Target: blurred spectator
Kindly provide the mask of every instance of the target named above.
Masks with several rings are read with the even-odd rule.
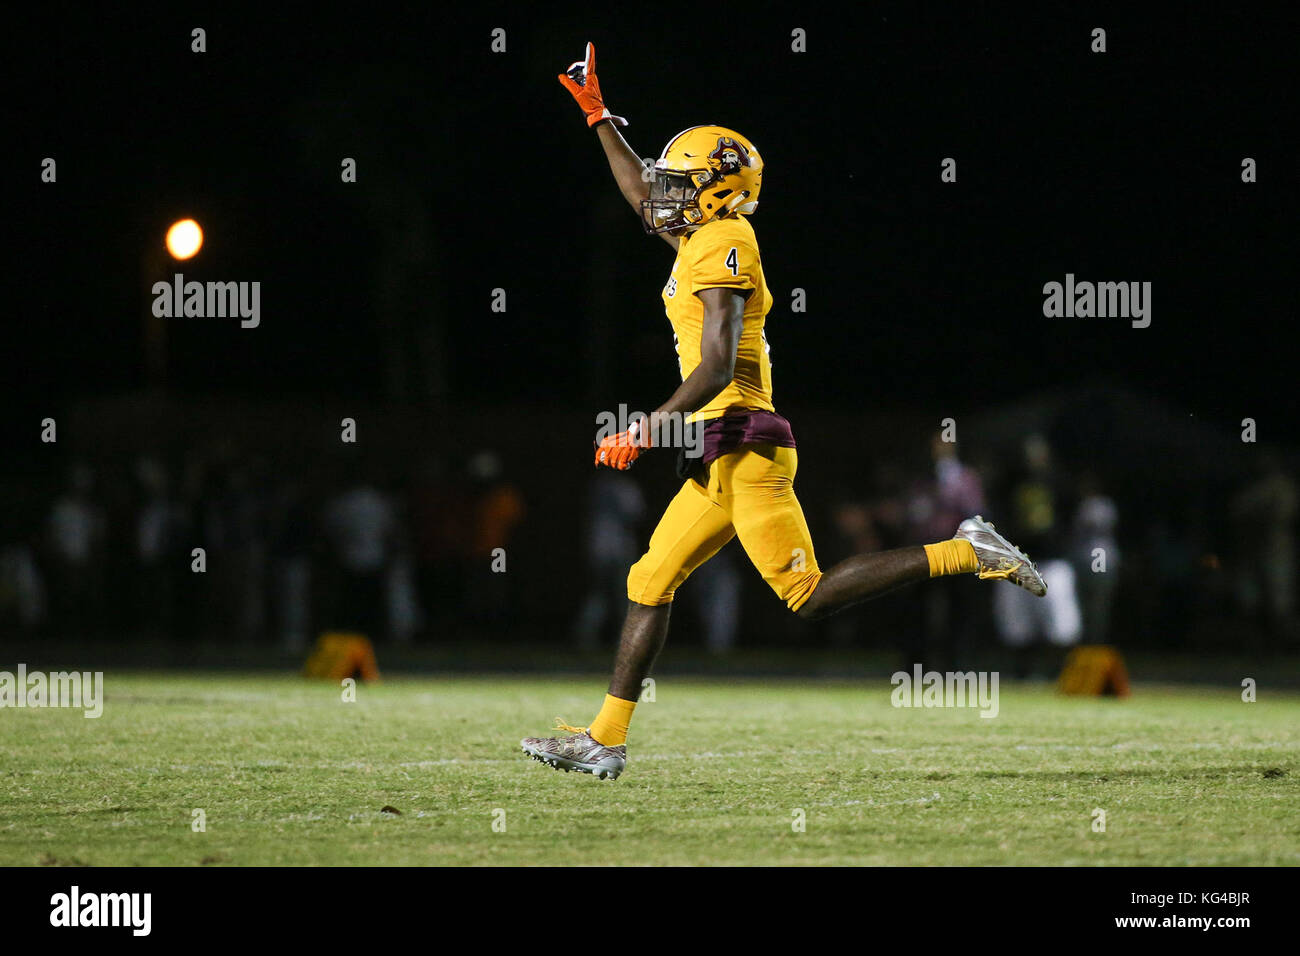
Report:
[[[196,477],[200,483],[195,501],[200,546],[204,548],[206,559],[204,573],[196,575],[195,586],[201,590],[203,606],[199,621],[206,636],[222,641],[230,641],[237,634],[240,608],[239,570],[236,552],[238,538],[235,481],[229,468],[220,463],[203,462]]]
[[[274,590],[273,606],[281,644],[287,651],[298,652],[306,648],[311,628],[311,599],[312,579],[311,546],[313,531],[311,511],[301,484],[295,480],[287,480],[277,490],[273,507],[274,523],[270,543],[270,558]]]
[[[415,544],[410,530],[411,516],[407,495],[390,494],[388,498],[395,514],[396,529],[392,539],[392,554],[387,566],[384,584],[384,597],[390,639],[399,644],[409,643],[426,624],[419,597],[415,559]]]
[[[99,631],[130,641],[166,633],[224,643],[260,638],[299,652],[321,626],[360,626],[396,641],[434,632],[453,642],[479,637],[467,620],[515,640],[543,639],[554,625],[547,599],[569,587],[581,596],[573,638],[586,645],[609,639],[623,613],[627,569],[637,556],[645,479],[602,470],[585,501],[555,454],[518,484],[491,450],[456,459],[455,433],[416,443],[407,439],[431,420],[420,414],[372,448],[373,462],[411,475],[404,495],[391,494],[375,475],[326,486],[347,447],[302,445],[279,424],[240,431],[249,419],[213,400],[187,407],[164,403],[145,416],[92,404],[81,419],[119,424],[79,433],[67,484],[28,478],[10,480],[26,495],[7,494],[0,524],[0,623],[70,641]],[[1053,468],[1047,444],[1035,437],[1022,463],[1014,455],[978,460],[979,449],[935,442],[924,467],[910,451],[884,446],[870,460],[828,461],[802,476],[805,502],[832,506],[809,514],[823,566],[847,555],[948,537],[961,517],[984,508],[1037,561],[1049,580],[1049,597],[1041,601],[1010,587],[981,588],[971,580],[948,580],[886,596],[811,626],[789,614],[744,616],[746,601],[765,607],[766,594],[744,588],[744,558],[734,545],[699,572],[684,597],[708,647],[732,647],[744,619],[746,640],[803,645],[826,636],[835,647],[894,644],[941,670],[961,659],[995,603],[998,632],[1015,647],[1113,639],[1178,651],[1222,646],[1295,623],[1297,486],[1275,452],[1261,454],[1258,471],[1233,474],[1237,457],[1216,455],[1213,470],[1172,454],[1157,462],[1118,448],[1078,447],[1074,456],[1109,476],[1104,491],[1089,474],[1077,481]],[[591,512],[584,539],[549,542],[566,560],[515,562],[526,494],[547,502],[546,529],[579,528],[582,508]],[[829,421],[806,425],[811,448],[838,428]],[[206,574],[191,573],[191,548],[207,551]],[[573,575],[566,557],[585,550],[587,574]],[[990,438],[1019,426],[990,413]],[[536,615],[514,628],[513,610],[525,600]],[[1093,551],[1106,551],[1106,573],[1093,573]],[[1123,508],[1124,554],[1117,542],[1119,509]],[[1190,425],[1194,442],[1210,442],[1209,433]],[[999,503],[985,505],[981,492],[995,487]],[[1138,587],[1118,587],[1121,571]]]
[[[833,523],[838,536],[843,541],[840,550],[848,554],[858,554],[885,550],[872,508],[862,503],[854,501],[847,501],[839,504],[833,511]]]
[[[7,545],[0,550],[0,610],[4,615],[4,623],[14,619],[23,632],[30,634],[38,632],[44,623],[47,607],[47,595],[34,550],[25,541]]]
[[[235,633],[240,640],[247,642],[261,638],[265,632],[268,558],[269,553],[267,503],[264,490],[268,479],[262,461],[256,460],[231,468],[229,494],[225,501],[229,552],[226,557],[231,563],[229,581],[231,588]]]
[[[847,500],[839,502],[832,510],[832,525],[834,532],[831,545],[825,553],[835,561],[856,554],[885,550],[872,507],[859,501]],[[864,619],[869,616],[874,620],[879,621],[880,607],[874,604],[852,606],[826,619],[822,625],[833,647],[840,648],[853,646],[861,635],[869,629]]]
[[[706,648],[713,654],[722,655],[734,649],[740,624],[742,579],[737,555],[742,546],[734,539],[692,574],[690,592],[696,607],[696,612],[704,630]]]
[[[470,458],[467,464],[471,520],[464,543],[467,563],[464,599],[466,610],[475,624],[500,629],[508,623],[514,611],[509,577],[508,546],[514,529],[523,518],[525,510],[522,494],[503,476],[502,463],[494,451],[480,451]]]
[[[1033,435],[1024,444],[1024,470],[1010,493],[1010,536],[1035,562],[1048,588],[1046,596],[1039,598],[1020,587],[1002,586],[993,589],[994,619],[1003,642],[1015,650],[1015,677],[1050,677],[1059,671],[1063,656],[1060,649],[1078,643],[1083,623],[1076,593],[1074,569],[1067,557],[1069,549],[1063,538],[1060,515],[1063,503],[1052,464],[1050,447],[1042,436]]]
[[[490,556],[497,548],[504,548],[516,525],[522,518],[525,510],[521,493],[502,476],[502,464],[495,452],[486,451],[475,454],[468,462],[467,471],[474,494],[474,524],[471,530],[470,555],[476,558]]]
[[[892,457],[882,456],[873,461],[864,498],[860,484],[845,485],[827,497],[834,502],[830,511],[830,535],[820,540],[818,556],[824,568],[856,554],[886,550],[916,543],[909,538],[908,500],[913,486],[907,469]],[[832,648],[845,648],[887,637],[905,656],[904,663],[909,667],[916,653],[915,595],[900,591],[846,609],[813,625],[825,633]],[[788,639],[797,640],[796,631]]]
[[[387,635],[388,626],[385,596],[387,576],[394,553],[397,529],[395,509],[389,498],[357,472],[351,476],[342,490],[326,503],[323,521],[332,585],[327,592],[322,623],[323,629],[359,631],[378,640]]]
[[[1256,474],[1232,498],[1229,509],[1236,540],[1236,567],[1234,576],[1237,599],[1244,613],[1260,619],[1271,632],[1278,633],[1291,623],[1295,602],[1296,573],[1295,554],[1295,529],[1297,509],[1297,489],[1295,481],[1284,469],[1276,455],[1266,451],[1261,454]]]
[[[937,432],[931,441],[932,474],[913,485],[907,498],[907,510],[910,540],[925,542],[950,539],[962,520],[985,509],[983,486],[977,471],[959,461],[956,442],[944,441]],[[977,620],[976,603],[979,599],[970,581],[954,576],[931,581],[918,594],[922,618],[921,627],[912,629],[913,643],[909,653],[911,660],[941,670],[960,668],[971,654]]]
[[[419,602],[414,561],[405,548],[396,553],[389,567],[385,582],[385,597],[387,604],[387,615],[392,638],[397,643],[408,644],[424,625],[424,616]]]
[[[448,475],[443,458],[428,453],[416,468],[410,495],[417,591],[422,606],[428,613],[427,629],[436,635],[454,631],[454,611],[459,604],[463,588],[461,556],[464,547],[465,527],[469,524],[465,484]]]
[[[1138,613],[1142,628],[1152,643],[1169,648],[1185,645],[1195,619],[1194,611],[1200,596],[1198,592],[1197,557],[1202,551],[1186,511],[1174,512],[1162,506],[1148,515],[1148,524],[1143,539],[1144,554],[1133,565],[1150,569],[1150,576],[1142,589],[1145,597],[1139,602]]]
[[[932,438],[930,451],[933,470],[931,475],[913,485],[908,501],[908,515],[911,532],[927,542],[950,539],[962,520],[984,510],[984,495],[982,483],[976,471],[959,460],[956,442],[945,441],[937,434]]]
[[[104,511],[94,497],[94,475],[88,465],[78,462],[72,469],[67,490],[54,503],[47,522],[47,538],[50,561],[51,605],[58,637],[80,638],[97,633],[103,620],[104,598],[104,545],[106,530]]]
[[[582,602],[575,628],[576,643],[582,648],[591,649],[603,644],[621,624],[627,602],[627,577],[629,569],[639,556],[638,528],[645,515],[645,500],[638,483],[626,474],[608,469],[597,469],[590,482],[588,501],[588,521],[586,530],[588,591]]]
[[[1073,555],[1082,613],[1084,643],[1105,643],[1109,634],[1111,608],[1120,569],[1121,554],[1115,532],[1118,522],[1118,508],[1115,502],[1103,492],[1095,475],[1086,471],[1079,481],[1079,501],[1073,519]]]
[[[136,476],[140,493],[135,519],[136,596],[137,622],[145,636],[171,636],[175,627],[175,592],[177,577],[183,571],[181,547],[185,524],[184,510],[172,496],[167,472],[163,464],[153,457],[142,457],[136,463]]]

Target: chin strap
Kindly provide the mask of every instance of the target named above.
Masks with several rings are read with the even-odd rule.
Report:
[[[749,204],[748,200],[750,193],[747,191],[739,191],[735,196],[727,201],[726,206],[727,211],[737,213],[752,211],[752,206],[756,206],[756,203]],[[751,205],[751,209],[741,210],[744,205]]]

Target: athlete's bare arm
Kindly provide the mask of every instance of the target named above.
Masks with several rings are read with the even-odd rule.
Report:
[[[736,290],[724,288],[709,288],[697,293],[704,305],[700,363],[681,384],[668,401],[651,414],[651,428],[656,430],[663,416],[673,413],[686,415],[704,406],[731,382],[735,374],[735,365],[743,323],[743,314],[746,296]]]
[[[640,159],[627,143],[613,123],[607,120],[596,125],[596,131],[619,189],[640,218],[642,214],[641,201],[649,198],[650,184],[643,177],[644,166]],[[661,232],[661,236],[675,251],[678,247],[679,239]]]

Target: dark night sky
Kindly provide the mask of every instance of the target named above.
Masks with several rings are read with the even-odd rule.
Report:
[[[261,280],[264,318],[257,331],[222,322],[173,326],[169,386],[182,394],[384,394],[375,274],[386,256],[401,260],[413,234],[425,244],[409,265],[400,342],[439,322],[451,403],[542,403],[582,409],[660,402],[676,384],[670,333],[657,299],[672,256],[621,204],[594,139],[554,75],[595,40],[607,102],[633,122],[625,134],[641,155],[655,155],[674,131],[712,121],[743,130],[767,161],[762,206],[753,220],[777,303],[769,320],[778,399],[809,405],[898,406],[921,400],[958,411],[1000,397],[995,390],[1114,380],[1163,397],[1190,413],[1224,422],[1290,408],[1295,286],[1294,20],[1270,22],[1259,11],[1148,17],[1040,3],[1029,18],[981,5],[918,17],[906,3],[835,18],[750,5],[693,15],[681,6],[646,7],[634,20],[578,12],[545,18],[484,4],[457,15],[378,16],[352,6],[346,18],[274,15],[255,19],[198,11],[47,14],[10,32],[6,190],[10,277],[19,311],[10,316],[11,418],[65,398],[141,387],[142,254],[175,215],[193,214],[206,226],[207,247],[187,272],[198,278]],[[1043,319],[1041,285],[1070,271],[1082,279],[1152,281],[1153,326],[1139,331],[1118,320]],[[358,158],[359,183],[339,183],[340,157]],[[39,183],[39,160],[58,159],[58,185]],[[1107,28],[1109,53],[1089,53],[1091,27]],[[790,315],[789,289],[807,289],[809,312]],[[189,53],[191,27],[207,28],[208,53]],[[1241,157],[1258,160],[1260,182],[1240,183]],[[940,159],[957,158],[958,183],[940,183]],[[790,53],[791,28],[807,29],[809,53]],[[492,288],[507,288],[509,312],[489,312]],[[507,53],[490,53],[491,29],[507,29]]]

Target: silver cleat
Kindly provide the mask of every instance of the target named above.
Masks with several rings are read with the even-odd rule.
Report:
[[[626,745],[610,747],[601,744],[590,737],[585,728],[571,727],[557,717],[556,729],[569,732],[571,736],[546,738],[528,737],[522,739],[521,746],[524,753],[539,761],[559,770],[589,773],[601,779],[616,779],[626,767]]]
[[[1042,576],[1026,554],[995,530],[994,525],[978,515],[963,521],[954,537],[970,541],[975,550],[979,563],[978,577],[982,579],[1005,579],[1041,597],[1046,594],[1047,588]]]

